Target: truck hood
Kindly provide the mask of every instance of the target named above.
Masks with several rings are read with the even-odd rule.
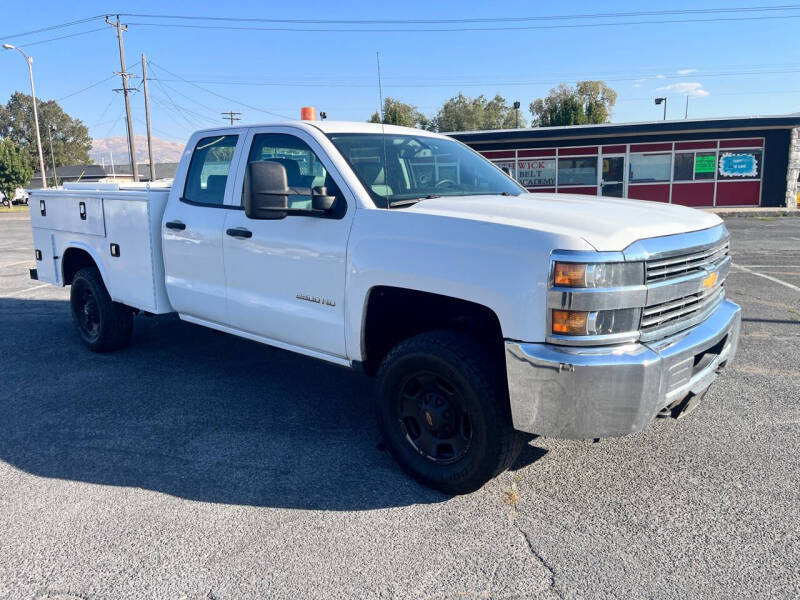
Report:
[[[487,195],[483,196],[457,196],[426,199],[405,210],[412,212],[491,222],[581,238],[599,251],[620,251],[639,239],[669,235],[710,228],[720,223],[721,219],[713,214],[682,206],[657,202],[568,194],[529,193],[518,196]]]

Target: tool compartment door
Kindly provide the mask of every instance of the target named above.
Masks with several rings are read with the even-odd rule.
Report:
[[[36,259],[37,276],[38,280],[46,283],[61,284],[60,270],[56,268],[56,258],[54,254],[54,241],[52,232],[45,229],[33,228],[34,251]]]
[[[39,228],[101,236],[105,235],[105,224],[102,198],[98,196],[87,196],[71,193],[60,196],[41,194],[34,194],[30,201],[31,224],[33,228]]]

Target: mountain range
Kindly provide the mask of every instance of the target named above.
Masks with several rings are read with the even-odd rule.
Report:
[[[90,152],[90,157],[95,164],[101,164],[110,165],[112,157],[115,164],[124,164],[128,162],[128,145],[126,136],[116,136],[92,140],[92,148]],[[154,163],[176,163],[180,160],[185,144],[153,137],[152,142]],[[135,135],[135,143],[137,162],[144,163],[148,161],[147,138],[143,135]]]

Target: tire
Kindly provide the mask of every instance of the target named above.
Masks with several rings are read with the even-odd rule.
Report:
[[[400,343],[386,356],[378,372],[377,418],[384,441],[393,456],[405,471],[424,485],[448,494],[463,494],[473,492],[510,466],[519,454],[524,438],[512,425],[505,373],[501,367],[474,338],[456,331],[436,331],[415,336]]]
[[[101,277],[99,270],[95,267],[86,267],[77,272],[72,281],[70,297],[73,320],[83,343],[92,351],[101,353],[121,349],[129,343],[132,337],[133,325],[133,313],[130,308],[111,299]]]

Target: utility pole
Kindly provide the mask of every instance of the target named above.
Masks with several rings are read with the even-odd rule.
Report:
[[[230,125],[233,126],[235,121],[240,121],[241,114],[242,113],[238,112],[229,111],[221,113],[225,119],[230,121]]]
[[[52,166],[53,167],[54,185],[56,188],[58,185],[58,180],[54,158],[53,144],[52,137],[52,132],[56,130],[56,127],[53,125],[49,125],[47,129],[48,131],[48,135],[50,146]]]
[[[130,75],[126,70],[124,48],[122,35],[123,31],[127,31],[127,26],[122,25],[117,14],[115,22],[110,21],[108,15],[105,22],[117,30],[121,70],[120,74],[122,81],[122,90],[124,98],[126,114],[127,128],[128,144],[130,156],[130,162],[133,181],[139,181],[138,171],[137,167],[134,136],[130,105],[128,82]]]
[[[150,182],[155,181],[156,177],[152,149],[152,143],[151,124],[149,102],[149,98],[145,54],[143,53],[141,57],[142,59],[142,72],[146,121],[147,135],[148,153],[150,177]]]
[[[688,119],[688,111],[689,101],[689,97],[688,93],[686,97],[685,112],[685,119]]]

